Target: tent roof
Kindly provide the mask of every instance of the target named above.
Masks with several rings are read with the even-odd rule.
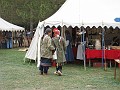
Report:
[[[39,67],[40,59],[40,40],[43,34],[44,29],[45,28],[43,27],[48,25],[52,27],[52,26],[56,26],[56,27],[60,25],[61,26],[66,25],[67,27],[69,26],[76,27],[74,26],[82,27],[80,26],[88,27],[86,26],[93,27],[93,26],[97,27],[101,26],[102,27],[106,26],[108,27],[112,26],[113,27],[120,27],[120,23],[119,22],[115,22],[114,19],[118,17],[119,19],[120,15],[120,11],[119,13],[120,7],[120,0],[66,0],[66,1],[62,6],[57,12],[47,19],[41,22],[39,22],[33,39],[32,40],[31,44],[25,56],[25,58],[33,59],[34,60],[38,59],[38,65]]]
[[[111,27],[109,26],[117,27],[115,26],[120,27],[120,23],[119,22],[115,22],[114,19],[120,17],[120,11],[119,13],[120,8],[120,4],[119,6],[120,0],[66,0],[66,1],[57,12],[47,19],[43,21],[45,24],[45,26],[49,25],[50,26],[63,26],[63,25],[75,27],[76,26],[80,27],[81,26],[86,26],[84,27],[90,26],[90,27],[94,26],[98,27],[99,26],[104,26]]]
[[[0,30],[4,31],[2,30],[9,31],[19,31],[17,30],[21,31],[19,30],[24,30],[24,28],[13,24],[6,21],[0,17]]]

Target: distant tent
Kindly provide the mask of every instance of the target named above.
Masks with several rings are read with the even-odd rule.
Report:
[[[13,24],[6,21],[0,17],[0,30],[5,31],[19,31],[22,30],[20,31],[25,30],[24,28]]]
[[[53,26],[61,26],[61,27],[65,25],[65,26],[70,27],[68,26],[76,27],[74,26],[81,27],[81,26],[88,27],[86,26],[93,27],[93,26],[97,27],[101,26],[102,27],[106,26],[109,27],[111,26],[115,28],[116,27],[120,27],[120,23],[119,22],[115,22],[114,20],[116,17],[120,17],[120,11],[119,13],[120,7],[120,0],[66,0],[66,1],[58,11],[47,19],[41,22],[39,22],[33,39],[27,53],[26,52],[25,58],[33,59],[34,60],[38,59],[39,62],[40,58],[40,47],[39,43],[40,39],[43,34],[43,28],[48,25],[48,26],[52,27]]]

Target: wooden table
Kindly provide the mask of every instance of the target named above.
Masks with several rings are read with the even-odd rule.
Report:
[[[110,68],[111,66],[111,60],[118,59],[120,59],[120,50],[110,49],[112,50],[104,50],[104,57],[105,61],[106,59],[110,61]],[[89,61],[89,67],[90,65],[91,67],[90,62],[91,64],[90,59],[101,58],[102,58],[102,50],[88,49],[86,49],[86,57]]]

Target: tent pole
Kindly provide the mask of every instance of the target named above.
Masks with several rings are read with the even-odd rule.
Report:
[[[102,27],[102,69],[104,66],[104,32]]]
[[[102,69],[103,67],[105,71],[106,69],[106,65],[105,52],[105,42],[104,38],[105,32],[105,28],[103,26],[102,31]]]
[[[61,35],[64,39],[65,37],[65,27],[63,25],[63,21],[62,19],[62,24],[61,31]]]
[[[41,48],[40,48],[41,37],[43,36],[44,33],[44,28],[45,26],[44,26],[45,22],[42,23],[39,21],[39,23],[41,23],[39,29],[38,28],[36,29],[37,32],[35,33],[34,36],[36,33],[38,33],[38,43],[37,43],[37,58],[36,57],[37,67],[39,67],[40,66],[40,58],[42,57],[40,56],[41,54],[40,54],[40,50]],[[39,31],[38,31],[39,30]]]
[[[63,25],[61,31],[61,35],[64,39],[65,38],[64,31],[64,26]]]
[[[86,64],[85,51],[85,39],[84,38],[85,34],[84,36],[85,32],[84,27],[81,27],[83,33],[82,36],[82,43],[83,41],[82,46],[83,50],[83,54],[84,66],[85,72],[86,70]]]

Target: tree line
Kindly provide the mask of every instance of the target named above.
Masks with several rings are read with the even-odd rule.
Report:
[[[40,19],[40,21],[41,21],[47,18],[57,11],[60,7],[65,1],[66,0],[0,0],[0,17],[1,17],[6,20],[10,22],[21,26],[27,29],[30,29],[31,30],[36,27]]]

